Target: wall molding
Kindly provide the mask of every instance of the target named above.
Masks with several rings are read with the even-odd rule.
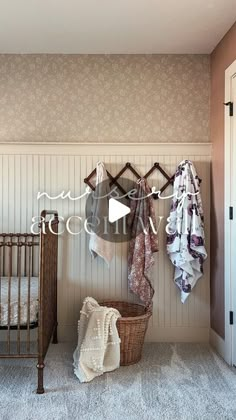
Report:
[[[212,329],[210,329],[210,344],[225,361],[230,364],[230,360],[228,358],[225,346],[225,340],[221,337]]]
[[[199,155],[211,156],[212,150],[212,143],[54,143],[50,142],[44,143],[31,143],[33,142],[25,143],[26,142],[18,143],[6,142],[8,143],[0,143],[0,154],[19,155],[30,155],[34,154],[41,155],[48,155],[52,154],[63,155],[87,155],[91,152],[91,148],[94,153],[100,153],[105,156],[109,156],[118,154],[121,155],[134,154],[134,147],[135,149],[135,154],[143,154],[152,156],[156,153],[166,156],[172,156],[190,154],[195,156]]]

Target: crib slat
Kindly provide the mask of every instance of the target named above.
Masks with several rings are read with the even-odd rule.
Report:
[[[26,269],[27,265],[27,247],[25,244],[24,250],[25,250],[24,253],[24,277],[28,276],[27,275],[27,270],[26,272],[27,268]],[[25,235],[24,234],[25,238],[25,243],[26,245],[27,243],[27,236]]]
[[[33,247],[34,243],[34,237],[32,237],[32,276],[34,276],[34,245]]]
[[[32,249],[29,243],[28,248],[28,288],[27,307],[27,352],[30,353],[30,295],[31,277],[31,259]]]
[[[3,236],[3,276],[5,276],[5,236]]]
[[[8,322],[7,341],[7,350],[9,355],[10,353],[10,342],[11,342],[10,338],[10,334],[11,330],[10,331],[11,319],[11,280],[12,272],[11,274],[12,268],[12,246],[11,241],[8,245],[9,247],[8,258],[9,258],[8,277]]]
[[[17,333],[17,351],[19,355],[21,350],[20,335],[20,329],[21,311],[21,248],[19,244],[19,239],[18,237],[17,256],[17,267],[18,285],[18,306]]]

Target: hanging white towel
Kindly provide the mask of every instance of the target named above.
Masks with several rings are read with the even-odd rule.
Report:
[[[198,280],[203,275],[203,262],[207,257],[207,253],[205,247],[204,222],[202,204],[200,192],[200,181],[192,162],[188,160],[184,160],[179,165],[175,174],[173,191],[174,197],[172,201],[171,209],[167,227],[167,252],[171,261],[175,267],[174,277],[174,281],[181,291],[181,302],[184,303]],[[186,194],[185,199],[183,194]]]
[[[74,372],[80,381],[81,382],[88,382],[96,377],[101,375],[105,372],[112,371],[118,368],[120,364],[120,340],[117,329],[116,324],[117,319],[120,317],[120,313],[116,309],[100,306],[92,297],[87,297],[84,301],[80,317],[78,332],[78,344],[74,354]]]
[[[107,174],[104,163],[98,161],[96,168],[96,187],[93,193],[93,202],[91,210],[91,217],[95,224],[99,223],[98,228],[100,231],[99,235],[95,232],[90,233],[89,249],[93,257],[94,258],[98,256],[104,259],[108,266],[112,259],[114,254],[114,244],[111,240],[111,227],[108,221],[109,205],[109,195],[110,191],[108,179]]]

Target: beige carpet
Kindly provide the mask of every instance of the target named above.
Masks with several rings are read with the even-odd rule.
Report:
[[[42,395],[35,395],[36,381],[35,361],[10,360],[0,360],[0,420],[7,420],[96,420],[139,420],[170,419],[177,420],[205,419],[209,420],[236,419],[236,369],[228,367],[221,358],[206,346],[194,344],[146,344],[142,361],[136,365],[121,368],[114,372],[102,376],[87,384],[80,384],[73,373],[72,364],[72,353],[75,345],[59,344],[50,346],[45,369],[45,383],[46,393]]]

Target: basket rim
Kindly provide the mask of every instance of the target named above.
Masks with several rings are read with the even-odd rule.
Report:
[[[137,303],[119,300],[114,300],[110,299],[110,300],[99,301],[98,303],[101,305],[107,306],[106,305],[106,303],[110,303],[112,302],[116,303],[127,304],[144,308],[146,311],[143,315],[139,315],[130,317],[122,317],[122,316],[117,319],[117,321],[131,321],[140,320],[148,318],[152,315],[152,311],[148,310],[144,305]],[[114,309],[116,309],[115,307]]]

